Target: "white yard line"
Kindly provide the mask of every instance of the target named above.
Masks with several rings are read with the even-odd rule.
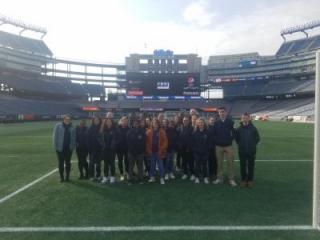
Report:
[[[6,201],[10,199],[16,195],[26,190],[36,184],[48,177],[54,173],[58,171],[57,167],[56,169],[53,170],[37,179],[30,183],[26,185],[12,193],[0,199],[0,204],[5,202]]]
[[[305,225],[272,225],[234,226],[207,226],[182,225],[178,226],[119,226],[93,227],[95,226],[89,227],[0,227],[0,232],[4,233],[21,232],[137,232],[152,231],[156,232],[169,231],[297,231],[316,230],[311,227],[313,226]]]

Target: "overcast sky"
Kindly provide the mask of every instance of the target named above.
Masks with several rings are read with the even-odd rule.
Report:
[[[28,23],[36,24],[48,28],[48,34],[44,39],[47,44],[57,57],[91,61],[123,63],[126,56],[132,53],[152,53],[154,49],[169,49],[177,53],[197,53],[206,59],[210,55],[252,52],[258,52],[263,55],[270,55],[274,54],[283,41],[280,35],[280,29],[305,23],[313,20],[320,19],[320,0],[156,0],[27,0],[0,0],[1,5],[0,13],[10,17],[22,20]],[[2,25],[1,30],[14,30]],[[301,37],[301,34],[297,34],[293,37]]]

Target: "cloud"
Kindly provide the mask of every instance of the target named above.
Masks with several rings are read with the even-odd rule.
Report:
[[[207,3],[207,2],[202,0],[198,0],[189,4],[185,9],[183,13],[183,17],[185,21],[199,27],[206,27],[210,26],[213,22],[215,17],[216,17],[216,14],[212,12],[208,12]]]
[[[274,54],[283,41],[280,36],[280,29],[311,21],[319,17],[318,11],[320,4],[318,0],[297,0],[267,1],[250,1],[255,6],[251,6],[252,11],[239,11],[235,14],[228,15],[228,8],[235,8],[232,0],[226,8],[219,8],[217,1],[207,0],[197,0],[185,6],[179,14],[182,21],[172,21],[168,18],[160,21],[149,22],[136,19],[125,6],[123,1],[114,0],[104,1],[95,0],[87,1],[62,1],[58,4],[48,0],[46,5],[39,0],[20,1],[16,0],[11,0],[2,5],[1,12],[12,17],[17,17],[48,28],[48,35],[44,38],[47,44],[57,56],[89,61],[94,60],[102,62],[124,62],[129,53],[152,53],[155,48],[172,49],[176,53],[197,53],[205,59],[210,55],[242,53],[247,52],[257,52],[268,55]],[[145,9],[153,12],[157,9]],[[21,8],[15,7],[20,3]],[[75,12],[75,3],[78,8]],[[302,37],[303,35],[296,34],[296,36]],[[247,5],[247,0],[242,2]]]

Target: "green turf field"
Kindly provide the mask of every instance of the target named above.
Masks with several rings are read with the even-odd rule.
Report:
[[[312,161],[297,161],[301,160],[312,160],[313,152],[313,125],[307,124],[264,122],[256,122],[261,138],[257,159],[271,161],[256,161],[256,186],[252,189],[232,188],[225,184],[218,186],[201,184],[197,185],[185,180],[174,180],[163,186],[157,183],[129,186],[123,182],[112,186],[99,184],[89,181],[77,180],[77,165],[73,162],[72,171],[72,182],[60,184],[57,172],[4,202],[0,203],[0,227],[50,227],[131,226],[181,226],[185,225],[208,226],[256,226],[311,225],[312,211],[312,182],[313,166]],[[57,160],[52,148],[51,137],[53,122],[31,123],[0,125],[0,199],[8,195],[56,168]],[[0,233],[0,239],[150,239],[298,239],[320,239],[320,232],[309,231],[183,231],[161,232],[106,232],[72,233],[68,232],[50,233]],[[236,163],[238,178],[239,176],[238,161]]]

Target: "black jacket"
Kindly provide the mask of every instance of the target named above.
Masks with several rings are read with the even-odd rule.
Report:
[[[146,129],[144,128],[133,128],[129,130],[128,129],[127,136],[128,152],[129,152],[134,155],[142,154],[145,153],[146,139]]]
[[[126,152],[128,151],[127,138],[127,133],[129,129],[129,127],[124,128],[120,126],[117,129],[117,136],[116,151],[119,152]]]
[[[82,150],[87,150],[87,137],[88,129],[85,125],[84,127],[77,126],[76,129],[76,148],[77,150],[81,149]]]
[[[107,128],[103,130],[104,146],[104,151],[114,151],[116,150],[117,136],[117,132],[116,128],[113,127],[109,129]]]
[[[215,147],[215,142],[214,129],[214,125],[208,125],[207,129],[210,139],[210,149],[216,148]]]
[[[238,145],[238,147],[239,153],[252,154],[256,154],[256,147],[260,140],[260,137],[257,129],[251,122],[246,126],[241,123],[240,125],[236,130],[235,139]]]
[[[213,135],[215,140],[215,144],[218,146],[222,147],[231,146],[234,138],[235,133],[234,126],[234,121],[229,118],[227,118],[223,121],[220,119],[215,122],[213,129]]]
[[[178,137],[178,133],[176,129],[174,128],[166,128],[165,131],[167,136],[168,144],[167,152],[171,152],[175,150],[177,146]]]
[[[211,139],[209,133],[207,129],[205,129],[202,131],[201,131],[198,129],[193,132],[193,145],[192,143],[193,149],[193,153],[199,155],[208,155],[210,150]]]
[[[184,151],[191,151],[192,149],[192,135],[194,130],[192,126],[191,125],[186,127],[182,126],[180,129],[179,134],[179,141],[180,149]]]
[[[100,131],[100,126],[91,125],[88,131],[87,138],[87,144],[89,153],[99,152],[102,151],[102,150],[104,146],[103,135]]]

